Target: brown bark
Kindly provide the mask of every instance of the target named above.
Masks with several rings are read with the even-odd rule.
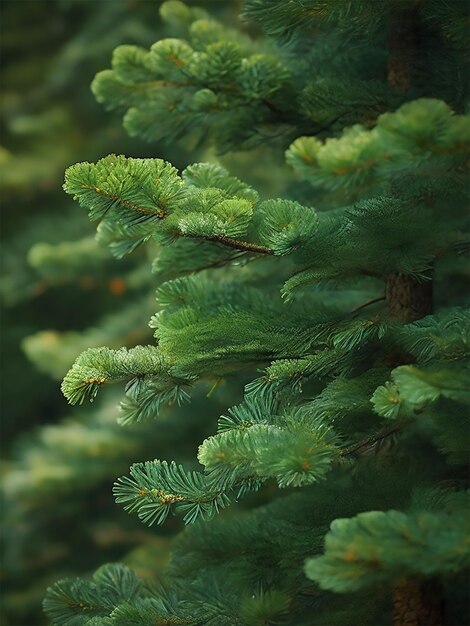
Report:
[[[442,590],[437,580],[408,580],[397,584],[393,592],[393,626],[444,626],[444,607]],[[410,88],[412,76],[412,58],[417,42],[417,3],[413,8],[392,14],[391,19],[389,45],[388,84],[400,91],[405,92]],[[403,323],[410,323],[433,312],[433,288],[431,280],[419,281],[410,276],[397,272],[389,275],[386,282],[385,297],[389,314],[394,319]],[[409,355],[404,354],[400,359],[401,363],[409,361]]]
[[[438,582],[434,580],[421,581],[423,582],[409,581],[405,581],[400,583],[395,586],[393,599],[393,626],[444,626],[443,614],[442,591]]]
[[[433,307],[433,288],[431,280],[419,281],[409,275],[398,273],[391,273],[387,278],[385,289],[385,296],[388,308],[389,315],[395,319],[404,323],[410,323],[432,313]]]
[[[388,81],[389,85],[403,91],[409,90],[411,83],[411,73],[412,59],[417,43],[417,39],[419,11],[419,2],[414,2],[408,9],[393,11],[390,15],[389,53],[388,70]],[[390,316],[404,323],[409,323],[427,315],[432,312],[432,284],[431,280],[419,282],[412,277],[398,272],[389,275],[386,283],[385,296]]]
[[[416,41],[416,9],[410,9],[405,11],[401,11],[391,15],[391,19],[389,43],[388,80],[389,85],[403,92],[408,90],[411,85],[411,66],[410,61]]]
[[[433,580],[416,581],[406,581],[395,586],[393,593],[393,626],[444,626],[444,609],[442,591],[438,583]],[[387,277],[385,292],[389,315],[402,323],[410,323],[432,313],[433,307],[433,301],[432,280],[419,282],[411,276],[400,273],[393,273]],[[389,355],[402,363],[410,362],[410,355],[404,354]]]
[[[406,581],[396,585],[393,592],[393,626],[444,626],[444,607],[442,591],[437,581],[433,580],[415,581]],[[402,323],[410,323],[433,312],[433,286],[431,280],[419,281],[412,277],[401,273],[393,273],[388,276],[386,283],[385,294],[389,315]],[[409,362],[409,354],[389,355],[403,363]]]

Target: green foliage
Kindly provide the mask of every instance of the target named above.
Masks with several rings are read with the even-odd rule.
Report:
[[[93,227],[61,189],[65,167],[79,160],[94,160],[116,149],[140,156],[154,155],[156,148],[130,139],[114,120],[97,106],[88,86],[94,73],[107,65],[112,49],[121,42],[148,46],[156,38],[170,34],[159,23],[154,4],[140,0],[130,4],[124,0],[94,4],[81,0],[52,0],[46,4],[8,0],[2,3],[2,102],[1,191],[3,208],[1,257],[2,275],[0,290],[3,324],[10,330],[2,335],[3,364],[8,374],[3,383],[2,478],[3,518],[2,545],[3,565],[0,622],[11,624],[44,624],[47,620],[40,607],[45,588],[60,577],[81,575],[105,560],[118,560],[137,544],[145,544],[150,537],[139,528],[139,521],[117,511],[109,485],[136,460],[157,454],[169,453],[176,441],[198,440],[207,434],[194,402],[186,428],[174,413],[166,425],[146,424],[123,429],[115,422],[118,399],[103,392],[104,412],[96,402],[90,413],[67,409],[55,379],[61,379],[83,349],[104,345],[113,348],[151,343],[152,332],[146,323],[155,309],[149,256],[155,254],[150,245],[119,263],[93,237]],[[174,148],[166,156],[183,165],[187,160]],[[214,418],[223,408],[217,396]],[[222,393],[232,398],[229,384]]]
[[[254,141],[247,121],[254,117],[259,128],[257,141],[261,140],[263,127],[273,126],[282,115],[277,106],[288,107],[289,85],[289,72],[284,63],[265,45],[224,26],[199,9],[192,9],[180,3],[164,2],[160,9],[161,16],[169,23],[176,22],[182,29],[186,39],[164,39],[155,43],[148,51],[134,46],[121,46],[115,50],[112,61],[112,70],[105,70],[97,75],[92,86],[96,99],[110,109],[126,110],[124,124],[129,133],[149,140],[166,139],[178,139],[190,133],[201,139],[208,132],[222,149],[237,145],[248,145]],[[234,107],[238,113],[233,115]]]
[[[260,206],[260,210],[264,213],[265,219],[259,224],[261,241],[277,255],[287,254],[304,245],[312,237],[317,225],[317,217],[313,209],[308,211],[298,203],[285,200],[275,200],[273,201],[267,201]]]
[[[338,459],[337,438],[332,430],[307,411],[303,414],[288,412],[289,403],[282,410],[272,396],[263,401],[251,399],[248,395],[244,403],[231,410],[229,416],[222,416],[219,422],[219,433],[205,440],[199,449],[198,459],[205,469],[205,473],[185,472],[181,466],[158,461],[135,465],[131,469],[131,478],[123,477],[115,485],[116,501],[124,503],[127,510],[136,511],[141,519],[150,524],[164,522],[170,512],[182,512],[186,523],[194,522],[200,516],[207,520],[230,502],[230,493],[236,488],[240,494],[252,489],[258,489],[261,483],[273,477],[281,487],[306,485],[324,478],[332,463]]]
[[[93,168],[87,163],[75,165],[67,171],[64,190],[80,201],[81,205],[90,209],[90,219],[102,218],[111,209],[115,209],[122,221],[126,223],[126,213],[121,217],[123,211],[129,210],[133,220],[140,218],[144,223],[147,219],[162,218],[174,206],[180,189],[180,184],[176,170],[159,159],[126,159],[112,155],[100,160]]]
[[[110,244],[113,251],[119,256],[130,252],[153,235],[167,241],[177,236],[200,238],[211,241],[227,241],[237,248],[237,242],[231,240],[245,235],[253,215],[253,206],[258,197],[255,191],[228,174],[223,168],[209,167],[202,164],[193,166],[183,173],[183,180],[178,176],[175,168],[159,159],[134,159],[111,155],[94,164],[83,163],[73,166],[67,170],[64,189],[88,209],[91,219],[105,218],[100,225],[100,237]],[[240,243],[239,248],[264,253],[270,253],[268,248]],[[130,239],[129,245],[125,246],[125,239]],[[161,221],[160,230],[155,223]],[[260,207],[262,213],[267,211]],[[210,185],[207,189],[204,182]]]
[[[130,350],[122,349],[115,351],[106,348],[90,349],[80,356],[64,380],[62,388],[64,393],[72,404],[82,403],[85,398],[93,400],[97,393],[100,385],[116,380],[130,378],[130,386],[138,384],[138,379],[150,374],[157,375],[164,370],[164,365],[155,348],[139,346]]]
[[[66,626],[78,626],[82,624],[88,624],[95,618],[109,616],[117,605],[131,602],[141,589],[141,583],[128,568],[120,564],[104,566],[96,571],[91,582],[87,582],[79,580],[73,581],[64,581],[56,584],[50,589],[48,597],[44,600],[44,607],[56,624],[60,623]],[[76,610],[80,608],[80,613]],[[103,623],[101,619],[98,623]]]
[[[387,10],[391,9],[391,2],[387,1],[379,8],[375,3],[360,1],[356,3],[349,0],[343,0],[333,3],[323,0],[308,0],[302,3],[284,3],[280,0],[247,0],[244,9],[248,16],[260,21],[268,33],[275,36],[287,34],[296,29],[309,28],[315,26],[331,28],[335,26],[344,27],[348,22],[352,21],[348,28],[355,29],[366,27],[373,28],[381,20],[385,19]]]
[[[339,519],[334,521],[325,539],[325,555],[307,560],[306,567],[307,576],[318,583],[322,588],[339,592],[348,592],[383,582],[389,583],[404,577],[422,577],[433,576],[438,572],[443,575],[459,571],[470,564],[470,547],[468,541],[468,502],[465,508],[449,513],[432,513],[424,511],[406,514],[398,511],[368,511],[350,519]]]
[[[469,355],[470,319],[469,311],[459,307],[447,310],[426,317],[411,324],[400,327],[396,333],[401,346],[415,357],[421,365],[435,360],[450,361],[457,361],[466,359]]]
[[[307,485],[322,478],[326,475],[335,456],[334,448],[323,441],[321,429],[314,430],[313,425],[296,425],[283,429],[266,425],[258,425],[242,432],[237,431],[220,434],[206,440],[199,448],[199,459],[211,476],[231,477],[234,482],[275,478],[280,487]]]
[[[257,204],[257,194],[239,181],[234,180],[222,169],[198,165],[183,173],[184,187],[170,166],[157,161],[129,159],[122,157],[107,157],[95,165],[83,164],[69,168],[65,190],[79,198],[94,219],[107,212],[104,224],[110,233],[118,233],[119,250],[129,252],[152,235],[165,241],[178,236],[224,243],[243,252],[266,254],[292,254],[298,269],[285,284],[284,291],[288,297],[300,286],[322,279],[360,273],[382,276],[394,270],[422,277],[442,249],[451,246],[461,235],[455,228],[459,213],[454,218],[443,220],[441,199],[436,194],[434,206],[425,206],[427,181],[416,189],[410,188],[403,197],[379,196],[319,216],[312,210],[309,216],[298,203],[286,201],[267,201]],[[141,193],[139,177],[153,177],[153,167],[166,169],[159,189],[166,207],[163,211],[157,197],[138,204],[127,201],[121,191]],[[447,162],[439,166],[459,175],[459,165],[465,157],[458,149],[456,157],[449,156],[446,149],[444,156]],[[340,150],[342,165],[348,171],[355,156]],[[107,162],[113,163],[112,174],[105,182],[105,192],[97,184],[106,173]],[[422,232],[431,214],[439,224],[439,229]],[[401,226],[413,207],[416,218],[406,231]],[[108,233],[106,240],[116,246],[116,239]],[[338,179],[336,166],[332,166],[334,179]],[[208,184],[206,189],[194,184],[195,176],[199,185]],[[330,250],[337,249],[335,257],[331,259]],[[420,238],[410,251],[408,244],[416,241]],[[122,248],[127,237],[130,246]],[[418,163],[423,161],[419,156],[413,155]],[[433,170],[424,178],[435,175]],[[421,101],[422,106],[433,101]],[[391,166],[385,161],[388,173]],[[171,194],[171,202],[164,194]],[[411,155],[405,151],[406,160]]]
[[[157,301],[150,323],[156,344],[127,349],[94,348],[83,353],[64,379],[63,390],[70,403],[94,398],[101,384],[126,381],[120,421],[123,425],[157,416],[164,406],[189,400],[187,388],[210,382],[212,395],[224,379],[246,384],[244,401],[221,414],[216,433],[203,439],[198,452],[201,472],[189,464],[158,459],[134,464],[114,485],[116,501],[149,525],[161,525],[176,513],[193,526],[176,541],[172,560],[163,573],[172,600],[149,588],[126,602],[116,597],[113,608],[102,602],[90,624],[177,623],[210,624],[391,624],[390,601],[395,586],[410,581],[424,589],[431,579],[457,581],[468,566],[468,510],[465,502],[468,416],[468,314],[465,298],[449,286],[467,270],[457,269],[468,238],[466,166],[470,148],[468,117],[462,114],[465,97],[460,24],[465,14],[452,0],[449,14],[404,2],[246,0],[243,14],[257,20],[281,45],[228,28],[203,11],[176,1],[162,4],[161,12],[180,38],[162,39],[147,49],[124,45],[115,50],[111,69],[97,75],[92,89],[100,102],[124,112],[127,131],[147,139],[183,139],[222,151],[253,147],[260,139],[286,149],[287,164],[306,181],[274,194],[215,163],[195,163],[179,173],[168,161],[109,155],[96,163],[81,163],[68,169],[64,188],[100,223],[97,237],[121,257],[143,244],[151,244]],[[58,583],[66,595],[51,593],[45,607],[52,619],[89,619],[79,605],[89,606],[93,587]],[[456,623],[461,586],[455,581],[455,592],[444,589],[449,608],[441,623]],[[236,501],[250,492],[246,514],[239,516]]]
[[[123,477],[115,485],[114,491],[117,502],[124,503],[127,511],[137,511],[141,520],[149,524],[163,523],[171,511],[177,511],[185,514],[184,520],[188,523],[195,521],[199,516],[209,519],[221,508],[227,505],[227,497],[222,493],[214,489],[209,481],[205,480],[203,476],[195,472],[187,473],[182,467],[172,463],[155,461],[142,464],[137,464],[131,467],[131,478]]]
[[[393,419],[398,416],[422,412],[426,407],[435,402],[441,397],[467,404],[470,399],[468,388],[468,363],[461,362],[453,365],[441,364],[436,364],[424,370],[413,366],[401,366],[392,371],[392,383],[388,383],[383,387],[379,387],[371,398],[375,409],[379,414]]]
[[[183,172],[182,177],[185,183],[189,187],[194,187],[199,189],[214,188],[224,191],[230,196],[246,200],[255,205],[258,200],[258,194],[253,188],[228,173],[225,169],[210,163],[199,163],[188,166]]]
[[[470,136],[469,120],[464,116],[455,116],[449,106],[441,101],[433,99],[420,99],[403,105],[397,111],[379,116],[375,128],[371,130],[358,125],[346,129],[340,138],[330,138],[323,142],[313,137],[301,137],[294,142],[287,152],[287,160],[298,172],[312,183],[333,191],[344,188],[358,192],[370,193],[370,189],[382,185],[387,178],[399,175],[405,170],[419,177],[431,174],[438,168],[458,168],[463,164]]]

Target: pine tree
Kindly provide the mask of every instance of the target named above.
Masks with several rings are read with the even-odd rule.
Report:
[[[175,1],[162,3],[162,17],[180,25],[182,38],[158,40],[149,50],[129,45],[115,49],[111,69],[96,76],[92,90],[105,107],[122,111],[127,132],[145,139],[211,145],[221,154],[268,144],[274,151],[286,150],[286,163],[297,176],[277,198],[234,175],[216,161],[196,163],[179,172],[166,160],[108,155],[95,163],[81,162],[67,169],[64,188],[98,223],[98,237],[119,259],[156,241],[157,311],[150,321],[157,341],[130,349],[93,348],[81,353],[61,386],[71,404],[94,399],[103,385],[126,383],[118,421],[125,425],[154,418],[165,405],[189,402],[192,389],[204,381],[236,380],[258,368],[260,373],[246,386],[244,400],[221,415],[216,432],[199,445],[197,470],[163,458],[134,464],[114,485],[115,500],[147,524],[164,524],[170,514],[180,515],[189,526],[174,542],[170,564],[151,587],[122,564],[106,564],[90,579],[62,580],[50,588],[43,606],[54,625],[128,625],[180,624],[403,625],[468,624],[468,461],[468,261],[467,209],[470,124],[464,113],[467,95],[466,4],[459,1],[365,0],[245,0],[242,14],[263,29],[264,37],[228,28],[200,9]],[[257,490],[260,505],[238,515],[235,501]]]

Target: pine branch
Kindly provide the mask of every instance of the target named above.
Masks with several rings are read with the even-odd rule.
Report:
[[[124,504],[125,510],[137,512],[141,520],[150,525],[155,523],[162,524],[166,519],[170,512],[184,512],[184,523],[191,523],[200,517],[204,519],[210,519],[220,509],[225,507],[230,502],[229,498],[223,489],[215,488],[213,482],[201,473],[193,472],[186,472],[180,464],[156,461],[136,464],[130,468],[131,477],[124,476],[116,481],[113,490],[117,502]],[[226,491],[230,490],[230,484]]]
[[[192,235],[182,235],[194,239],[198,239],[209,242],[220,243],[230,248],[234,248],[243,252],[252,252],[258,254],[274,255],[274,252],[265,246],[250,242],[242,241],[228,237],[225,237],[221,235],[217,236],[210,236],[206,237],[202,236],[196,237]]]

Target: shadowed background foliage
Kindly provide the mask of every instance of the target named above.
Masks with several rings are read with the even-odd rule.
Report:
[[[165,144],[148,143],[126,134],[119,117],[106,112],[89,89],[95,74],[108,66],[113,49],[120,44],[150,45],[158,38],[175,34],[159,17],[160,2],[152,0],[20,0],[3,0],[1,8],[1,144],[0,148],[2,217],[1,250],[2,466],[3,479],[2,532],[2,582],[1,623],[10,626],[48,623],[41,606],[46,587],[60,577],[90,572],[104,560],[116,560],[149,541],[157,558],[164,559],[167,551],[165,539],[154,536],[115,505],[111,492],[112,481],[132,463],[178,443],[179,455],[191,454],[208,427],[207,413],[216,419],[223,405],[219,393],[206,400],[207,388],[186,417],[180,410],[170,426],[155,428],[152,424],[125,430],[115,422],[118,399],[113,392],[101,400],[91,412],[69,407],[60,391],[60,380],[83,348],[101,345],[132,346],[152,338],[147,323],[155,308],[146,253],[120,263],[94,241],[94,227],[62,189],[65,168],[78,161],[94,160],[113,151],[131,156],[164,156],[182,168],[192,159],[190,151]],[[209,3],[229,22],[234,20],[237,2]],[[173,528],[161,532],[162,537],[173,533],[180,525],[177,520]],[[227,403],[231,404],[232,392],[226,386]]]

